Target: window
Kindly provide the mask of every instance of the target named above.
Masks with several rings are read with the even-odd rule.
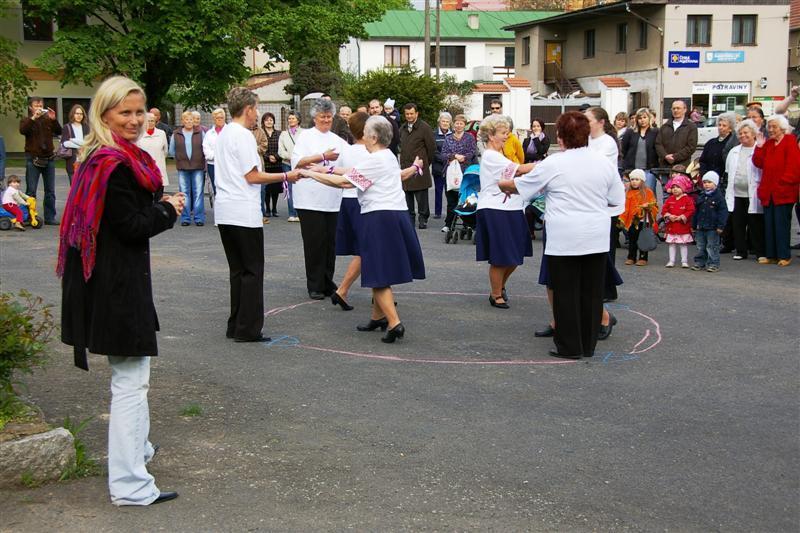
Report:
[[[617,25],[617,36],[616,53],[625,53],[627,50],[627,45],[628,23],[621,23]]]
[[[647,49],[648,31],[648,24],[643,21],[639,21],[639,44],[638,49],[641,50]]]
[[[522,52],[523,56],[522,61],[522,65],[526,65],[530,64],[530,38],[531,37],[527,36],[522,38]]]
[[[409,45],[384,45],[384,65],[388,67],[397,67],[404,66],[409,64]]]
[[[63,29],[65,30],[79,28],[86,25],[87,21],[85,15],[74,9],[64,9],[59,12],[56,22],[59,29]]]
[[[712,17],[709,15],[689,15],[687,18],[687,31],[686,46],[710,46],[711,42],[711,23]]]
[[[584,58],[591,58],[595,57],[595,30],[591,29],[584,32]]]
[[[505,67],[515,67],[515,47],[505,47],[504,64]]]
[[[35,41],[53,41],[53,25],[52,21],[44,19],[31,15],[31,10],[27,2],[23,0],[22,4],[23,34],[24,40]]]
[[[441,61],[439,66],[442,68],[465,68],[465,46],[441,46],[441,51],[439,57]],[[436,46],[431,46],[430,59],[431,66],[436,67]]]
[[[733,15],[732,43],[734,45],[756,45],[756,37],[757,15]]]

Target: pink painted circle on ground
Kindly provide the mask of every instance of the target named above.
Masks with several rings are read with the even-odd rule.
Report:
[[[454,365],[486,365],[491,366],[510,365],[572,365],[580,360],[487,360],[461,359],[450,359],[443,356],[429,355],[412,358],[388,354],[350,351],[299,343],[295,343],[290,346],[351,357],[393,362],[427,364]],[[654,348],[662,341],[660,325],[654,318],[626,306],[614,304],[610,308],[629,312],[642,318],[649,322],[651,327],[647,328],[642,336],[629,351],[625,353],[628,358],[644,353]],[[392,291],[396,294],[439,296],[447,296],[484,297],[484,293],[475,293],[444,291]],[[292,305],[274,308],[267,311],[264,316],[274,316],[307,305],[319,303],[325,301],[311,300]],[[521,295],[514,298],[534,298],[545,299],[541,296],[532,296]]]

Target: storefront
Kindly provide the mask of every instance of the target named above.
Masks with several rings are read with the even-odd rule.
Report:
[[[728,82],[724,83],[692,83],[692,107],[702,108],[702,114],[710,118],[725,112],[734,111],[741,115],[746,114],[746,105],[750,98],[751,84],[747,82]]]

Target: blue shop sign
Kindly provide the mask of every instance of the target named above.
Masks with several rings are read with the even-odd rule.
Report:
[[[668,68],[700,68],[700,51],[668,51]]]
[[[705,63],[743,63],[745,59],[745,51],[709,51],[705,53]]]

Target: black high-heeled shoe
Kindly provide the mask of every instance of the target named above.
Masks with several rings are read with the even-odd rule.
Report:
[[[388,327],[388,320],[385,318],[377,320],[371,319],[368,323],[361,325],[356,325],[356,330],[364,332],[373,331],[379,328],[384,332]]]
[[[501,295],[502,297],[506,302],[507,304],[509,301],[508,294],[505,287],[502,287],[501,291]]]
[[[331,301],[333,305],[338,305],[345,311],[350,311],[354,309],[354,307],[350,305],[342,298],[335,291],[331,296]]]
[[[394,328],[388,329],[384,335],[381,339],[382,342],[387,343],[393,343],[395,340],[404,337],[405,329],[402,323],[398,323]]]

